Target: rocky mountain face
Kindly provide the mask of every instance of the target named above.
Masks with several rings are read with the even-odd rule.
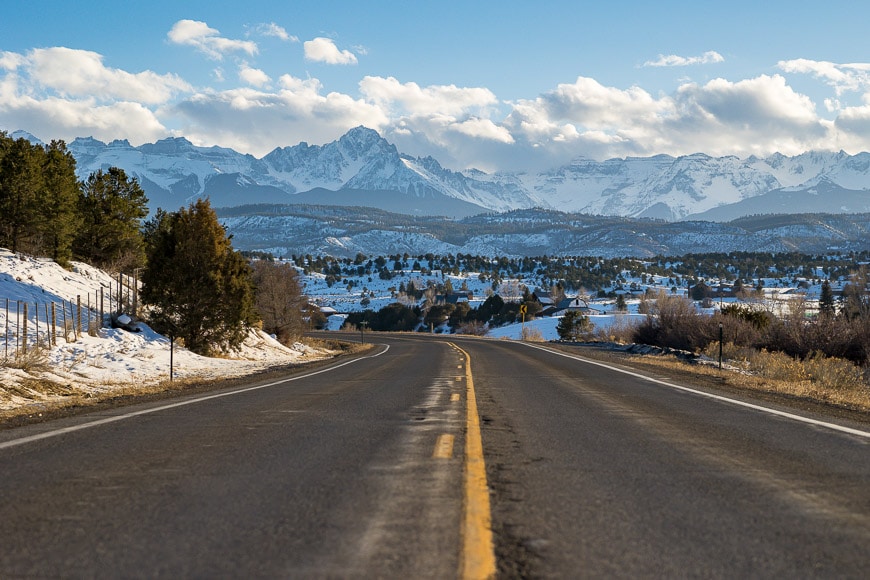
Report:
[[[744,215],[774,213],[802,213],[806,212],[857,213],[870,211],[870,153],[810,152],[793,157],[776,154],[766,158],[712,157],[702,154],[673,157],[665,155],[598,161],[580,158],[566,165],[539,173],[485,173],[477,170],[451,171],[431,157],[415,158],[403,154],[372,130],[358,126],[336,141],[320,146],[305,143],[276,149],[260,159],[223,147],[196,147],[184,138],[171,138],[133,148],[126,140],[103,143],[92,138],[78,138],[67,145],[77,160],[80,177],[114,165],[139,179],[153,206],[173,210],[201,196],[209,196],[216,208],[255,203],[310,203],[361,206],[421,215],[440,215],[459,218],[486,212],[500,212],[538,207],[568,212],[667,220],[701,219],[727,221]]]

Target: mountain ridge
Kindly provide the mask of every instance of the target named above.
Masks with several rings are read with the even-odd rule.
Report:
[[[826,190],[827,211],[838,213],[870,212],[870,153],[810,151],[791,157],[776,153],[766,157],[711,156],[701,153],[679,156],[661,155],[607,159],[602,162],[578,156],[568,164],[535,173],[502,171],[490,174],[473,168],[457,171],[443,167],[434,157],[414,157],[403,153],[373,130],[359,125],[332,142],[321,145],[300,144],[276,148],[261,158],[219,146],[199,147],[183,137],[172,137],[134,147],[125,139],[104,143],[90,137],[76,138],[67,146],[77,161],[79,177],[84,178],[93,171],[116,165],[141,181],[152,206],[171,210],[208,195],[215,205],[310,202],[311,195],[294,197],[309,192],[340,192],[354,204],[394,211],[396,196],[385,196],[375,192],[394,192],[406,196],[400,211],[419,205],[416,213],[461,218],[478,213],[507,211],[540,207],[568,212],[668,220],[703,219],[729,220],[750,213],[781,213],[786,193],[791,194],[789,213],[818,212],[818,204],[809,203],[820,187]],[[38,140],[26,132],[15,132],[14,136]]]

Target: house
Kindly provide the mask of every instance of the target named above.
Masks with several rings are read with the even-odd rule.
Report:
[[[446,294],[440,294],[435,297],[435,304],[457,304],[461,302],[470,302],[473,298],[473,291],[458,291]]]
[[[551,316],[560,316],[569,311],[574,311],[586,315],[601,314],[601,311],[590,307],[585,299],[578,297],[566,298],[560,301],[556,306]]]
[[[541,305],[542,311],[546,311],[548,307],[549,308],[555,306],[555,300],[550,292],[541,288],[537,288],[530,296],[532,300],[537,301]]]
[[[318,309],[324,316],[328,318],[328,317],[333,315],[338,314],[338,311],[334,308],[330,306],[320,306],[314,305],[314,309]]]

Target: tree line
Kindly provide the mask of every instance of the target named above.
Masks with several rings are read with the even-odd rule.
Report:
[[[308,308],[295,269],[288,264],[278,264],[268,260],[250,261],[235,249],[208,200],[199,200],[172,213],[159,208],[148,221],[148,200],[137,180],[116,167],[96,171],[83,181],[76,178],[76,163],[63,141],[54,141],[44,146],[13,138],[0,131],[0,245],[16,252],[51,258],[67,268],[74,259],[114,272],[140,272],[142,316],[156,331],[183,342],[190,350],[204,355],[238,348],[252,327],[260,326],[286,344],[298,339],[304,330],[305,320],[317,317]]]
[[[329,286],[347,279],[363,277],[391,279],[409,270],[426,274],[436,270],[448,275],[458,275],[464,272],[475,272],[480,280],[490,282],[494,289],[506,280],[535,277],[543,287],[557,287],[568,293],[589,292],[601,297],[615,297],[618,290],[628,289],[632,278],[641,280],[645,285],[649,279],[666,288],[689,288],[708,281],[731,284],[736,287],[758,286],[761,280],[774,278],[778,286],[797,285],[800,279],[819,283],[823,280],[849,281],[854,273],[857,264],[870,262],[870,251],[823,255],[792,253],[735,252],[729,253],[694,254],[671,257],[660,256],[648,259],[584,256],[492,257],[464,254],[435,255],[430,253],[413,256],[407,253],[384,256],[370,257],[360,253],[354,258],[340,258],[329,256],[291,255],[290,260],[306,274],[319,273],[324,275]]]
[[[63,266],[73,259],[87,262],[100,267],[119,269],[140,267],[144,257],[138,239],[140,222],[148,213],[146,196],[137,182],[129,178],[121,168],[94,171],[83,183],[76,178],[76,162],[63,141],[55,140],[46,146],[33,144],[23,138],[13,139],[0,131],[0,245],[13,251],[50,257]]]

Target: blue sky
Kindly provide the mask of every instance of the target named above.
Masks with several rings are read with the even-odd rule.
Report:
[[[0,19],[0,130],[24,129],[44,140],[90,135],[102,140],[127,139],[135,145],[171,136],[185,136],[199,146],[220,145],[261,156],[276,147],[332,141],[354,126],[369,125],[407,154],[432,155],[451,168],[476,167],[491,171],[554,166],[579,156],[602,158],[703,152],[713,155],[794,154],[813,149],[843,149],[852,153],[870,149],[870,63],[866,38],[870,4],[835,0],[823,3],[785,2],[518,2],[248,1],[75,2],[50,0],[17,4]]]

